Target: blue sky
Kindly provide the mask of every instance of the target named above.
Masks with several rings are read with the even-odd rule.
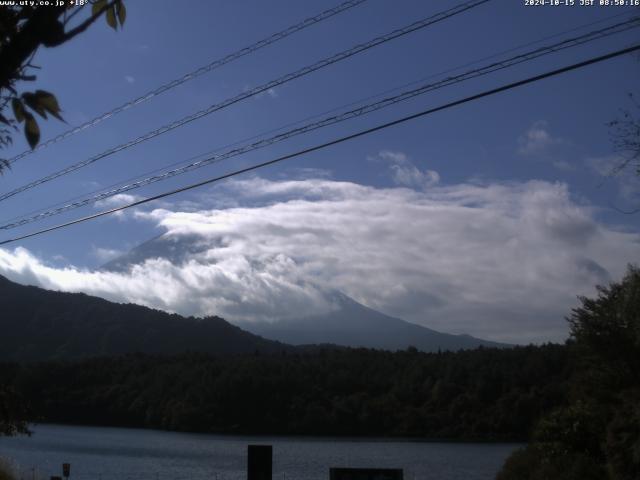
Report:
[[[28,249],[30,261],[51,269],[45,279],[32,268],[6,259],[0,273],[54,288],[84,290],[118,300],[134,300],[183,313],[207,314],[203,307],[188,312],[179,304],[159,304],[146,294],[131,298],[104,287],[84,288],[81,279],[71,286],[52,279],[56,272],[90,272],[110,256],[166,231],[173,217],[183,211],[221,211],[229,207],[273,207],[295,201],[325,201],[346,185],[339,198],[362,195],[351,186],[367,187],[373,198],[387,191],[394,202],[412,202],[406,191],[427,195],[429,202],[449,202],[468,195],[490,207],[477,218],[511,215],[521,223],[534,204],[541,225],[549,225],[558,214],[569,226],[576,217],[603,234],[596,252],[582,255],[607,273],[571,280],[571,287],[546,315],[561,322],[529,331],[522,340],[562,339],[565,329],[561,323],[576,294],[589,292],[597,280],[619,277],[626,263],[637,260],[639,215],[623,215],[611,207],[633,208],[640,204],[637,186],[631,173],[609,180],[601,175],[615,159],[606,124],[630,105],[626,94],[637,90],[640,60],[627,56],[449,110],[242,177],[238,183],[179,195],[159,205],[164,213],[153,213],[153,205],[138,212],[99,220],[20,242],[6,250],[11,257],[17,247]],[[603,19],[632,10],[619,7],[525,7],[521,1],[496,0],[450,19],[406,36],[214,114],[2,203],[0,216],[3,220],[63,201],[255,135],[545,37],[602,20],[599,24],[572,33],[583,33],[616,21]],[[128,17],[124,30],[115,32],[102,23],[63,47],[40,51],[35,61],[41,68],[36,86],[56,93],[68,125],[77,125],[155,87],[338,3],[334,1],[297,2],[284,0],[231,2],[127,1]],[[457,4],[453,1],[430,2],[369,0],[360,6],[186,84],[55,145],[22,159],[0,182],[4,192],[229,97],[349,47]],[[379,112],[130,193],[142,197],[265,160],[530,75],[633,44],[640,39],[638,29],[537,60],[490,76],[443,89]],[[429,312],[418,303],[408,312],[399,299],[386,301],[347,282],[344,286],[358,301],[429,326]],[[491,328],[438,320],[440,330],[467,331],[498,339],[518,340],[518,324],[509,322],[510,334],[500,337],[504,324]],[[460,254],[473,266],[477,253],[500,249],[501,241],[467,242],[461,239]],[[11,236],[98,210],[88,207],[10,232]],[[573,254],[584,224],[565,234],[564,255]],[[65,130],[68,126],[54,120],[42,124],[44,140]],[[545,255],[550,244],[532,239],[531,255]],[[605,248],[610,234],[621,242],[616,257]],[[13,148],[3,153],[9,158],[27,147],[18,137]],[[403,250],[401,238],[387,240],[386,251]],[[328,196],[308,194],[321,178]],[[486,311],[508,317],[510,309],[492,304]],[[567,286],[565,277],[544,269],[553,280]],[[279,190],[272,186],[290,180],[302,182]],[[490,272],[483,281],[505,284],[505,276],[492,280]],[[259,192],[237,191],[238,184]],[[339,269],[326,282],[338,281]],[[405,288],[414,292],[420,279]],[[455,239],[454,229],[442,226]],[[284,253],[295,260],[295,250]],[[538,282],[551,281],[538,274]]]

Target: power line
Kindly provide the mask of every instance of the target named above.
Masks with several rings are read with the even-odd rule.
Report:
[[[624,11],[588,23],[579,25],[563,31],[495,53],[427,76],[359,99],[304,118],[286,124],[230,143],[191,157],[188,159],[179,161],[115,183],[103,188],[89,192],[49,206],[44,209],[37,209],[3,220],[8,223],[45,211],[59,207],[83,198],[87,195],[95,196],[125,184],[143,179],[147,176],[197,159],[202,157],[261,137],[268,134],[278,132],[295,125],[299,125],[307,121],[357,105],[363,102],[384,96],[411,86],[419,84],[429,79],[436,78],[491,59],[498,58],[503,55],[521,50],[529,46],[536,45],[549,40],[596,25],[624,16],[629,16],[629,11]]]
[[[0,246],[53,231],[108,215],[113,213],[144,204],[226,179],[320,150],[348,141],[431,114],[499,93],[555,76],[640,50],[640,43],[636,45],[577,63],[514,82],[436,107],[407,116],[361,131],[264,162],[176,189],[118,207],[87,216],[10,239],[0,241]]]
[[[17,217],[19,221],[2,225],[0,229],[7,230],[93,203],[131,190],[186,173],[192,170],[237,156],[259,148],[265,147],[289,138],[369,113],[434,90],[510,67],[552,53],[637,27],[640,23],[640,18],[635,18],[548,46],[544,47],[477,69],[405,92],[333,117],[329,117],[293,130],[238,148],[222,154],[199,160],[178,168],[128,184],[122,185],[81,200],[41,212],[29,217]]]
[[[25,151],[9,159],[7,163],[12,164],[36,151],[59,142],[73,135],[96,125],[101,122],[130,108],[145,102],[189,81],[270,45],[298,32],[361,4],[369,0],[349,0],[339,5],[322,12],[316,16],[310,17],[270,36],[225,56],[160,86],[144,94],[94,118],[76,127],[70,129],[40,144],[34,149]]]
[[[250,141],[272,133],[278,132],[290,127],[302,124],[307,121],[315,119],[331,113],[337,112],[343,109],[396,92],[408,87],[420,84],[427,80],[439,77],[485,61],[497,58],[503,55],[521,50],[526,47],[539,44],[545,41],[560,37],[566,34],[574,32],[624,16],[629,16],[629,12],[625,11],[584,24],[532,41],[457,66],[421,78],[341,105],[286,124],[230,143],[191,157],[129,178],[112,184],[106,187],[87,193],[93,195],[129,182],[133,182],[155,173],[190,162],[215,152],[240,145],[244,142]],[[83,198],[86,194],[82,194],[63,202],[47,207],[49,209],[63,205],[68,202]],[[38,209],[5,220],[9,222],[41,211],[44,209]]]
[[[1,201],[89,165],[111,155],[173,130],[222,109],[263,92],[291,81],[380,45],[444,20],[486,3],[492,0],[471,0],[463,3],[449,9],[413,23],[409,25],[373,39],[293,72],[242,93],[190,115],[154,130],[126,143],[119,145],[87,159],[17,188],[0,196]]]
[[[154,183],[186,173],[193,170],[259,149],[290,138],[351,119],[362,116],[435,90],[492,73],[566,49],[607,37],[640,26],[640,17],[635,17],[628,20],[527,52],[432,83],[424,84],[417,88],[332,116],[305,125],[225,152],[192,162],[177,168],[108,190],[104,190],[97,194],[74,201],[43,211],[31,216],[14,217],[20,219],[0,226],[0,230],[8,230],[68,211]]]

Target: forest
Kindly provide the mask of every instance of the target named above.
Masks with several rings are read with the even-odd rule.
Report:
[[[288,434],[402,436],[443,439],[525,440],[539,415],[562,404],[570,371],[566,346],[551,345],[546,346],[436,353],[421,353],[414,349],[394,353],[363,349],[322,349],[314,353],[290,353],[216,357],[203,354],[185,354],[171,357],[143,355],[33,364],[2,364],[2,377],[9,378],[28,403],[33,417],[44,422],[111,425],[205,432]]]
[[[314,348],[219,355],[191,352],[169,355],[143,353],[81,359],[52,360],[36,363],[0,362],[0,434],[21,434],[31,421],[152,428],[182,431],[229,433],[409,437],[425,440],[528,441],[507,460],[498,480],[603,480],[636,480],[640,474],[640,268],[630,267],[623,281],[599,288],[596,298],[583,298],[568,318],[571,336],[564,345],[551,344],[503,349],[481,347],[475,350],[424,353],[412,347],[399,352],[320,346]]]
[[[573,310],[568,318],[570,329],[570,354],[572,371],[564,404],[546,413],[534,426],[528,445],[512,454],[496,480],[637,480],[640,476],[640,269],[630,266],[626,275],[622,281],[598,287],[598,295],[594,298],[581,297],[581,305]]]

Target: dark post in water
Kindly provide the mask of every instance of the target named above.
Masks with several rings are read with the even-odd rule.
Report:
[[[248,455],[247,480],[272,480],[272,445],[248,445]]]

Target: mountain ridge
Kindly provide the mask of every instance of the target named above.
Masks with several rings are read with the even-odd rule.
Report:
[[[4,306],[0,320],[0,361],[33,361],[57,359],[73,359],[130,353],[175,354],[189,351],[224,355],[229,354],[271,353],[295,349],[288,345],[265,339],[245,331],[221,318],[213,316],[203,318],[185,317],[138,305],[116,303],[82,293],[57,292],[33,286],[20,285],[0,275],[0,305]]]
[[[271,323],[239,324],[245,329],[255,334],[271,339],[294,345],[323,344],[332,344],[342,346],[372,348],[391,350],[401,350],[411,347],[427,352],[446,350],[472,349],[480,346],[504,348],[512,345],[480,339],[467,334],[456,335],[441,332],[391,316],[386,315],[359,303],[346,295],[338,292],[334,294],[339,306],[338,310],[322,315],[311,316]]]
[[[361,304],[337,289],[326,293],[326,302],[338,306],[335,310],[326,314],[310,316],[301,315],[296,317],[289,314],[289,320],[278,320],[274,322],[237,322],[232,319],[228,321],[248,331],[266,338],[296,345],[330,344],[343,346],[373,348],[393,350],[405,349],[412,346],[422,351],[453,350],[475,348],[480,346],[493,347],[508,347],[512,345],[475,338],[467,334],[456,335],[441,332],[382,313]],[[120,256],[104,264],[100,269],[106,271],[125,273],[134,266],[153,259],[164,259],[174,264],[181,264],[194,255],[201,254],[220,245],[213,241],[200,235],[194,233],[175,235],[162,234],[142,243]]]

